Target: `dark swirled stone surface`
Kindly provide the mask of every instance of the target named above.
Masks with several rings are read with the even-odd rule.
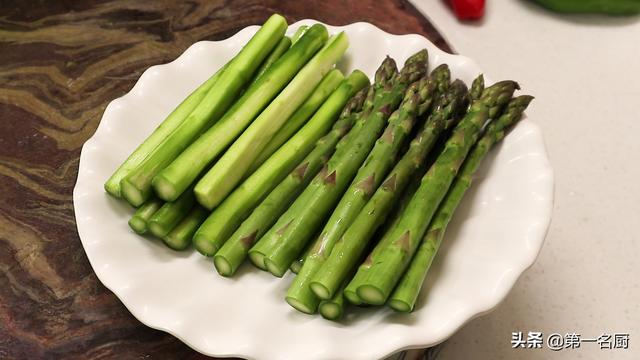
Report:
[[[404,0],[295,1],[196,1],[2,0],[0,8],[0,359],[195,359],[204,357],[166,333],[148,328],[137,321],[115,297],[98,282],[87,260],[76,231],[72,198],[81,147],[96,129],[106,105],[129,90],[148,66],[172,61],[195,41],[225,39],[247,25],[262,23],[272,12],[283,13],[291,22],[306,18],[314,18],[331,24],[342,25],[357,21],[368,21],[391,33],[420,33],[445,50],[450,50],[440,35],[414,7]]]

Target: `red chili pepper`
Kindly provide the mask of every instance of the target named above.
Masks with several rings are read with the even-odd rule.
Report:
[[[463,20],[473,20],[478,19],[482,17],[484,13],[485,4],[485,0],[449,0],[449,4],[450,4],[458,19]]]

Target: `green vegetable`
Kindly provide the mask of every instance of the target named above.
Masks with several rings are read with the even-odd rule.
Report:
[[[151,198],[138,208],[128,223],[131,228],[138,234],[144,234],[148,229],[147,222],[156,211],[163,205],[163,201],[155,197],[151,197]]]
[[[457,119],[456,115],[466,108],[467,89],[463,82],[456,80],[451,86],[447,93],[438,99],[435,109],[421,130],[412,141],[407,151],[398,162],[375,193],[362,209],[348,229],[337,243],[319,272],[311,279],[310,286],[316,295],[322,299],[331,298],[337,289],[347,276],[357,265],[356,261],[361,257],[375,232],[388,216],[390,211],[399,200],[405,188],[423,166],[427,156],[440,136],[445,130],[454,125]]]
[[[293,46],[271,66],[267,70],[224,115],[221,120],[216,123],[191,144],[169,165],[160,172],[153,180],[153,186],[160,197],[169,200],[175,199],[189,186],[195,182],[203,172],[243,131],[280,92],[307,62],[325,43],[327,36],[326,30],[322,25],[309,30],[302,39]],[[205,206],[211,210],[213,206]]]
[[[374,239],[378,239],[398,222],[401,214],[408,204],[411,198],[419,186],[419,182],[420,178],[414,176],[409,182],[404,191],[399,191],[396,196],[395,203],[387,214],[388,218],[380,221],[380,224],[374,224],[377,229],[372,237]],[[369,254],[363,261],[362,257],[357,257],[352,260],[354,264],[358,263],[361,264],[357,269],[356,273],[346,277],[345,281],[350,278],[351,279],[342,292],[349,303],[356,305],[364,304],[357,294],[357,289],[366,278],[367,271],[370,267],[371,263],[370,259],[373,255],[373,251],[376,245],[376,241],[370,241],[365,247],[361,254]],[[419,166],[420,170],[418,170],[416,175],[421,174],[425,164]],[[336,249],[336,253],[341,250]]]
[[[368,84],[368,78],[362,72],[355,70],[326,101],[307,124],[301,129],[236,189],[217,207],[196,233],[194,237],[194,244],[197,250],[206,255],[213,256],[216,252],[233,233],[254,207],[312,150],[317,140],[328,132],[345,104],[353,94]]]
[[[310,297],[311,290],[309,286],[310,280],[325,262],[335,244],[348,228],[382,181],[391,167],[418,117],[428,109],[434,98],[437,82],[442,81],[449,85],[449,69],[438,71],[434,77],[425,77],[413,83],[407,90],[400,106],[390,117],[386,129],[376,142],[363,165],[359,169],[355,177],[337,205],[306,258],[303,266],[291,285],[292,291],[287,292],[287,300],[295,299],[297,303],[302,303]],[[330,299],[331,295],[321,298]]]
[[[439,204],[445,195],[470,149],[476,141],[485,122],[496,115],[510,99],[517,85],[514,81],[502,81],[485,90],[481,98],[473,102],[467,114],[455,128],[444,149],[422,179],[421,184],[396,225],[387,232],[375,249],[376,256],[372,258],[372,264],[365,282],[357,288],[357,293],[363,302],[374,305],[380,305],[384,303],[411,260],[428,225]]]
[[[264,73],[291,47],[292,43],[291,39],[285,35],[267,57],[256,71],[256,75],[253,80],[252,84],[255,84]]]
[[[323,49],[307,63],[286,88],[279,94],[230,147],[225,153],[197,184],[194,190],[199,203],[211,210],[220,203],[236,186],[244,176],[250,166],[274,135],[299,106],[304,102],[324,76],[345,52],[348,46],[348,40],[345,33],[341,33],[331,39]],[[296,44],[294,48],[303,41],[305,36],[309,35],[318,26],[326,32],[324,26],[317,24],[310,28]]]
[[[165,138],[171,134],[198,105],[218,80],[228,64],[219,70],[207,80],[203,83],[176,107],[158,127],[134,151],[118,168],[105,183],[104,187],[107,192],[113,196],[119,198],[121,197],[121,180],[128,175],[130,171],[136,168]]]
[[[347,136],[347,142],[337,148],[336,152],[329,161],[326,171],[320,173],[270,231],[272,240],[265,236],[267,243],[272,243],[277,232],[283,232],[280,241],[268,253],[264,261],[268,270],[277,276],[281,276],[300,253],[344,192],[373,146],[391,113],[399,104],[409,84],[425,74],[427,65],[427,54],[423,51],[411,58],[400,74],[395,69],[395,64],[387,59],[380,70],[388,73],[382,77],[392,79],[389,86],[379,89],[383,94],[374,104],[373,110],[367,116],[363,127],[352,136]],[[314,296],[308,291],[309,297],[304,296],[305,289],[291,287],[287,293],[287,302],[298,310],[309,313],[316,310],[318,303]],[[285,232],[280,230],[286,226]],[[376,78],[381,78],[377,73]]]
[[[279,15],[272,15],[229,64],[216,83],[207,93],[204,98],[192,112],[169,134],[160,142],[136,168],[131,170],[121,181],[121,194],[132,206],[140,206],[151,194],[151,187],[154,176],[168,165],[199,135],[218,120],[228,109],[244,87],[249,82],[260,63],[271,51],[283,36],[287,26],[285,19]],[[172,199],[178,196],[163,196],[159,194],[161,198]]]
[[[252,164],[247,173],[251,174],[258,168],[283,144],[297,131],[303,126],[306,122],[316,111],[343,80],[344,76],[341,71],[337,69],[333,69],[325,76],[308,99],[306,100],[277,132]]]
[[[317,173],[326,162],[328,158],[334,150],[337,142],[350,128],[354,119],[352,112],[356,111],[361,107],[365,92],[361,91],[348,102],[339,119],[334,123],[332,130],[319,140],[314,148],[300,164],[253,210],[251,214],[225,243],[214,256],[214,263],[219,273],[224,276],[232,276],[246,257],[249,249],[273,224]],[[258,253],[253,251],[254,263],[262,265],[262,261],[257,259]]]
[[[209,213],[208,211],[200,206],[196,205],[163,239],[165,244],[172,249],[177,250],[183,250],[189,247],[192,241],[192,238],[196,230],[205,219]]]
[[[635,15],[640,13],[640,0],[536,0],[536,2],[553,11],[564,13],[598,13],[616,15]]]
[[[452,185],[433,218],[423,239],[406,272],[395,289],[389,300],[389,306],[397,311],[404,312],[412,311],[429,268],[438,250],[447,227],[455,210],[472,182],[474,174],[477,170],[481,162],[489,151],[495,144],[503,139],[507,130],[519,121],[523,112],[533,98],[529,96],[519,96],[511,100],[502,116],[489,124],[484,134],[469,154]]]

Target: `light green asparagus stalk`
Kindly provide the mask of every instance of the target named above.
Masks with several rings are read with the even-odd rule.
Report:
[[[207,210],[196,204],[191,210],[163,239],[164,243],[173,250],[183,250],[189,247],[192,241],[192,238],[195,232],[200,225],[206,218],[209,213]]]
[[[282,232],[282,238],[272,249],[265,258],[265,264],[270,272],[277,276],[281,276],[304,248],[310,238],[320,226],[342,195],[355,176],[358,169],[364,161],[384,127],[391,113],[398,105],[409,84],[425,74],[427,65],[427,53],[424,51],[411,58],[413,60],[397,75],[393,75],[394,79],[390,86],[381,90],[387,93],[374,103],[374,108],[368,116],[363,128],[348,141],[348,145],[338,149],[329,161],[326,171],[320,173],[278,222],[285,224],[280,226],[275,226],[269,231],[273,233],[271,240],[267,237],[267,243],[272,243],[277,236],[276,232]],[[287,296],[286,301],[298,310],[309,313],[315,312],[318,304],[317,299],[305,299],[301,301],[296,297]],[[294,288],[290,288],[288,294],[298,291]],[[281,226],[287,228],[283,232]],[[306,258],[305,263],[310,259]]]
[[[416,253],[412,259],[409,267],[390,297],[388,304],[392,309],[402,312],[409,312],[413,310],[427,273],[439,248],[448,225],[456,209],[473,180],[473,176],[478,169],[482,161],[492,147],[504,138],[506,131],[519,121],[523,112],[534,98],[526,95],[513,98],[508,105],[503,115],[489,124],[486,129],[484,134],[469,154],[447,194],[438,208]]]
[[[256,75],[253,80],[252,84],[256,83],[258,80],[268,69],[274,63],[291,47],[292,43],[291,39],[285,35],[262,63],[256,71]]]
[[[337,69],[333,69],[326,75],[311,95],[296,111],[291,117],[280,129],[267,144],[263,150],[252,164],[246,173],[251,174],[257,169],[283,144],[304,125],[306,121],[310,118],[341,82],[345,78],[341,71]]]
[[[162,206],[164,202],[156,197],[153,197],[148,200],[142,205],[138,208],[128,223],[131,228],[138,234],[144,234],[148,229],[148,221],[155,212]]]
[[[175,108],[167,117],[152,133],[144,142],[137,147],[134,151],[117,169],[105,183],[104,187],[107,192],[113,196],[119,198],[121,197],[121,188],[120,184],[122,180],[129,172],[137,167],[165,138],[171,134],[198,105],[218,80],[228,64],[221,68],[207,80],[203,83]]]
[[[251,214],[225,243],[214,257],[214,263],[218,272],[224,276],[232,276],[245,259],[249,249],[273,224],[289,205],[309,183],[327,161],[329,156],[333,153],[336,144],[350,129],[354,121],[354,113],[361,108],[365,93],[363,89],[350,100],[343,110],[338,120],[334,124],[331,131],[317,142],[314,148],[300,164],[253,210]]]
[[[511,97],[518,84],[512,81],[503,81],[485,89],[481,98],[473,102],[467,114],[456,127],[441,153],[422,179],[421,184],[401,216],[397,224],[386,233],[376,248],[371,267],[363,284],[358,287],[357,293],[363,302],[374,305],[380,305],[384,303],[395,285],[406,269],[438,206],[445,195],[470,149],[476,141],[485,122],[499,113]]]
[[[347,35],[343,32],[331,38],[327,44],[317,55],[313,57],[288,85],[251,124],[197,184],[194,190],[199,203],[209,209],[213,209],[233,190],[243,177],[250,166],[274,135],[299,106],[303,103],[323,77],[342,56],[348,47]],[[314,24],[296,44],[300,44],[316,25]]]
[[[218,120],[228,109],[245,86],[251,79],[260,63],[271,51],[283,36],[287,26],[285,19],[279,15],[272,15],[228,65],[214,86],[211,87],[203,99],[183,121],[169,134],[133,169],[121,180],[121,194],[132,206],[140,206],[151,194],[151,187],[154,176],[168,165],[199,135]],[[159,196],[168,199],[174,199],[178,196],[169,197]]]
[[[456,80],[451,85],[449,90],[439,98],[433,113],[425,123],[422,129],[412,141],[407,151],[398,162],[375,193],[358,214],[355,219],[334,247],[328,258],[317,273],[310,279],[310,288],[321,299],[331,298],[348,275],[357,266],[357,260],[362,257],[364,251],[375,232],[388,216],[390,211],[395,205],[406,187],[422,167],[428,154],[443,131],[455,124],[457,119],[456,115],[466,109],[468,92],[463,82]],[[364,270],[359,272],[361,278]]]
[[[179,198],[172,202],[165,202],[160,209],[153,214],[148,222],[148,227],[150,232],[157,237],[162,239],[167,236],[172,229],[188,214],[195,204],[195,197],[192,192],[193,188],[192,186],[191,188],[184,192]]]
[[[284,178],[290,173],[293,169],[313,148],[315,144],[323,135],[327,133],[338,117],[342,108],[353,95],[368,84],[368,79],[364,73],[356,70],[341,84],[307,123],[288,141],[275,152],[268,160],[225,199],[206,220],[194,236],[194,244],[197,250],[205,255],[212,256],[233,233],[254,207]]]
[[[308,29],[310,27],[306,25],[301,25],[291,37],[292,44],[298,41],[304,34]]]
[[[340,152],[349,143],[350,139],[356,136],[364,126],[373,107],[373,101],[375,94],[371,89],[381,89],[392,81],[397,71],[395,64],[391,59],[386,59],[376,73],[374,84],[368,88],[366,96],[362,106],[362,111],[354,115],[355,123],[348,133],[341,138],[336,146],[335,152]],[[274,241],[258,241],[250,250],[249,255],[251,260],[255,266],[263,270],[267,270],[264,262],[265,254],[270,252],[272,247],[276,245]]]
[[[263,74],[224,115],[221,120],[212,126],[192,143],[185,145],[186,149],[174,160],[158,173],[153,180],[153,186],[160,198],[171,200],[176,198],[198,179],[203,172],[243,131],[280,92],[307,62],[324,44],[328,35],[325,26],[319,25],[313,27]],[[286,121],[287,117],[283,112],[282,116]]]
[[[300,271],[294,280],[287,294],[287,299],[293,300],[297,303],[303,303],[308,299],[314,299],[309,285],[311,279],[324,263],[331,252],[335,244],[350,225],[371,196],[378,187],[391,167],[418,117],[424,114],[436,96],[435,91],[438,82],[445,82],[448,86],[450,76],[448,68],[444,67],[437,70],[432,78],[426,76],[412,84],[407,90],[400,106],[390,117],[386,129],[376,142],[364,163],[358,171],[355,177],[337,205],[306,258]],[[307,307],[313,306],[314,300]]]

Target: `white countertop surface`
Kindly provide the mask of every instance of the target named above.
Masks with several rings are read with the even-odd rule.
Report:
[[[441,0],[413,0],[414,4],[439,28],[457,52],[475,59],[491,79],[513,79],[519,81],[525,93],[535,95],[536,99],[527,112],[543,129],[556,180],[554,214],[545,244],[534,266],[524,273],[504,302],[491,313],[470,322],[439,348],[437,359],[640,359],[640,17],[624,18],[600,16],[566,16],[550,13],[524,0],[488,0],[485,18],[479,23],[459,23]],[[541,331],[545,338],[552,333],[579,333],[584,338],[595,338],[604,333],[629,333],[629,350],[602,350],[596,343],[583,343],[579,349],[549,350],[511,348],[511,334],[515,331]]]

